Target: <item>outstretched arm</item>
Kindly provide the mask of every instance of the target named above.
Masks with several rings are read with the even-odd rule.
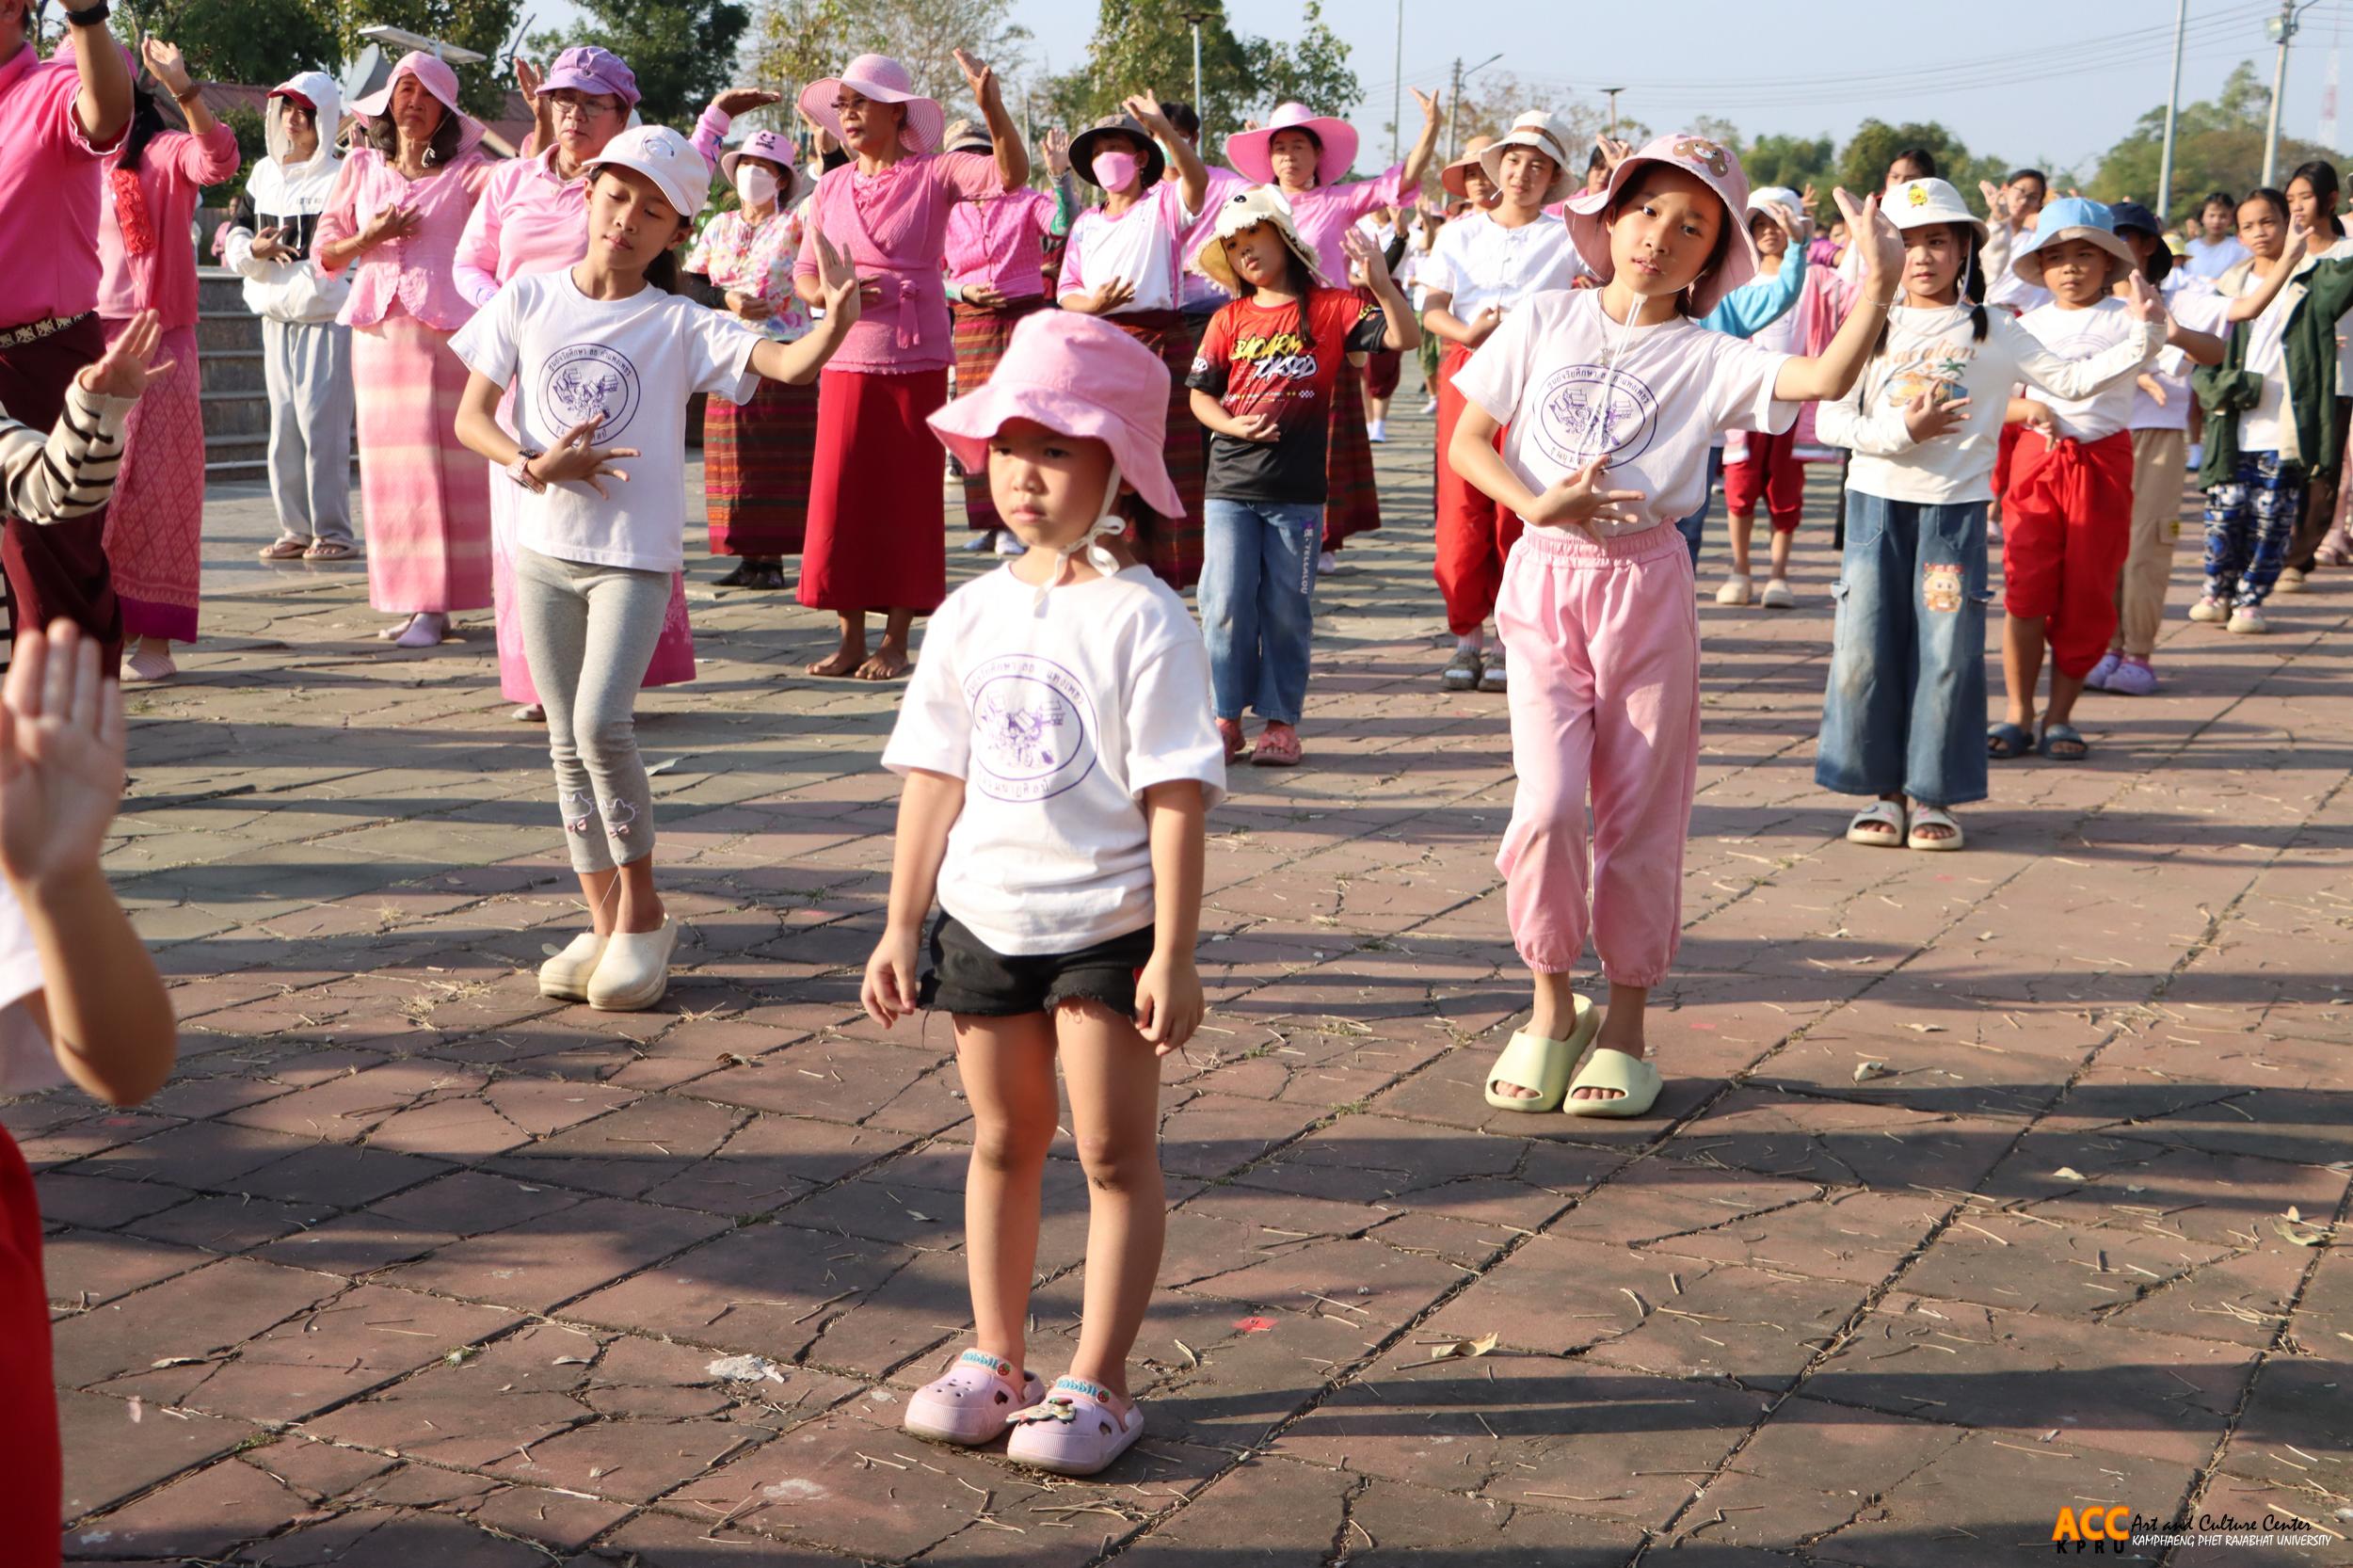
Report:
[[[131,74],[121,51],[103,20],[86,26],[72,24],[72,14],[92,8],[92,5],[68,5],[66,32],[75,61],[80,86],[74,104],[77,125],[91,144],[111,148],[129,124],[134,108]],[[27,7],[27,22],[34,12]]]
[[[995,71],[964,49],[956,49],[953,56],[989,127],[995,157],[1003,189],[1015,190],[1027,184],[1031,168],[1030,157],[1018,128],[1004,106]]]
[[[1400,200],[1417,192],[1434,153],[1441,122],[1440,101],[1437,95],[1424,92],[1417,88],[1411,89],[1424,115],[1424,123],[1405,160],[1401,177]]]
[[[1821,401],[1841,397],[1853,384],[1871,353],[1894,298],[1904,249],[1900,234],[1880,210],[1877,193],[1858,206],[1843,187],[1833,191],[1863,261],[1862,294],[1831,343],[1819,356],[1785,360],[1778,373],[1772,396],[1782,402]]]
[[[801,386],[814,380],[860,316],[862,306],[861,284],[849,259],[832,246],[821,230],[812,226],[809,232],[817,253],[818,273],[808,281],[814,285],[816,297],[808,302],[823,309],[824,314],[812,331],[788,344],[764,338],[754,348],[749,366],[762,377]]]

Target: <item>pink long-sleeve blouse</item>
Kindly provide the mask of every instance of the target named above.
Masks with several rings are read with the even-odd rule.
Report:
[[[347,263],[353,286],[338,320],[354,327],[376,326],[399,307],[429,328],[452,332],[471,319],[476,308],[462,293],[456,279],[455,254],[468,218],[491,175],[492,164],[479,147],[466,151],[445,167],[411,183],[389,156],[363,145],[349,152],[315,230],[312,250],[323,274],[335,275],[323,261],[328,243],[351,239],[388,208],[405,205],[415,208],[421,221],[407,238],[387,242]]]
[[[946,253],[947,280],[955,286],[977,285],[994,289],[1009,300],[1043,295],[1043,240],[1051,231],[1057,207],[1053,199],[1041,191],[1024,187],[958,203],[948,221]]]
[[[1373,179],[1285,194],[1293,210],[1295,227],[1315,256],[1326,286],[1348,288],[1349,268],[1341,238],[1362,217],[1393,206],[1404,204],[1403,166],[1398,164]]]
[[[201,137],[180,132],[157,132],[145,146],[136,173],[147,231],[136,252],[126,244],[114,181],[121,158],[119,151],[103,161],[98,242],[102,271],[97,309],[105,321],[124,320],[144,309],[157,310],[164,330],[194,328],[198,315],[197,259],[189,230],[202,187],[228,181],[239,167],[240,153],[232,129],[218,122]]]
[[[855,163],[828,171],[820,179],[793,275],[798,279],[817,276],[815,235],[821,229],[832,245],[845,252],[861,278],[880,283],[880,299],[866,305],[827,368],[873,374],[907,374],[949,368],[954,359],[943,281],[948,218],[955,206],[1004,188],[994,158],[975,153],[952,152],[909,156],[872,175],[861,174]]]

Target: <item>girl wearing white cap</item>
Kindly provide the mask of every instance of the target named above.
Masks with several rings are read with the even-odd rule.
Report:
[[[609,1010],[644,1009],[664,995],[678,931],[653,887],[651,799],[633,733],[633,705],[682,563],[684,409],[696,391],[746,401],[759,378],[811,380],[859,315],[857,279],[820,239],[825,320],[822,329],[789,344],[654,285],[647,275],[685,235],[708,195],[711,168],[698,152],[672,129],[647,125],[619,133],[590,164],[586,256],[567,270],[515,278],[449,344],[470,373],[456,421],[458,437],[518,489],[514,536],[518,611],[533,680],[545,704],[561,820],[593,925],[539,968],[540,993]],[[511,387],[517,431],[511,435],[496,415]]]
[[[1510,551],[1521,534],[1521,521],[1454,471],[1447,452],[1466,404],[1452,380],[1512,311],[1538,292],[1569,288],[1590,275],[1564,224],[1547,218],[1544,210],[1577,187],[1561,133],[1548,113],[1533,111],[1520,115],[1508,135],[1481,148],[1476,170],[1484,188],[1497,194],[1493,206],[1476,205],[1439,232],[1422,276],[1428,286],[1420,315],[1424,330],[1442,343],[1438,373],[1435,575],[1457,646],[1441,677],[1449,690],[1507,690],[1506,650],[1499,638],[1490,651],[1484,638]],[[1449,191],[1471,195],[1467,170],[1453,165],[1443,176]]]
[[[837,77],[811,82],[800,94],[800,108],[852,155],[820,179],[794,279],[803,300],[815,305],[823,293],[816,239],[820,232],[840,243],[858,271],[868,309],[822,378],[807,537],[797,596],[802,604],[838,614],[839,648],[807,668],[812,676],[894,680],[912,667],[908,641],[913,618],[936,607],[946,593],[940,454],[923,421],[946,400],[953,341],[942,281],[948,220],[955,204],[1026,184],[1031,163],[1018,128],[1004,109],[994,71],[959,49],[955,58],[988,123],[994,155],[939,152],[946,120],[938,102],[917,93],[904,65],[884,56],[860,56]],[[875,611],[888,616],[883,639],[869,654],[864,622]]]
[[[1691,557],[1673,525],[1703,494],[1710,437],[1735,425],[1773,431],[1791,423],[1801,401],[1843,395],[1864,362],[1896,287],[1901,245],[1871,197],[1860,207],[1837,193],[1863,247],[1863,300],[1821,356],[1784,357],[1701,326],[1697,319],[1755,271],[1744,179],[1733,150],[1702,136],[1663,136],[1617,165],[1605,189],[1570,200],[1567,224],[1600,288],[1540,293],[1511,312],[1454,381],[1467,404],[1449,450],[1455,470],[1529,525],[1506,564],[1496,616],[1516,666],[1509,686],[1517,789],[1512,822],[1498,854],[1514,942],[1536,982],[1533,1012],[1488,1073],[1484,1096],[1497,1110],[1629,1117],[1650,1112],[1662,1088],[1644,1033],[1647,996],[1667,975],[1680,938],[1683,852],[1698,775],[1699,648]],[[1589,929],[1610,985],[1606,1021],[1572,989]]]
[[[1986,524],[1998,439],[2014,384],[2023,379],[2051,397],[2082,397],[2132,377],[2164,343],[2164,326],[2137,306],[2132,329],[2096,355],[2073,360],[2046,351],[2009,312],[1985,305],[1984,225],[1945,180],[1903,181],[1888,192],[1885,215],[1903,235],[1902,292],[1861,376],[1844,396],[1820,405],[1817,429],[1824,442],[1854,451],[1848,475],[1848,521],[1832,662],[1816,768],[1817,782],[1836,792],[1878,797],[1853,817],[1846,837],[1862,845],[1954,852],[1964,844],[1951,808],[1987,796],[1985,616],[1989,595]]]

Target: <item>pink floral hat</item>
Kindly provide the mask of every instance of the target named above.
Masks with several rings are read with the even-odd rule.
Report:
[[[486,127],[459,107],[457,79],[454,71],[442,58],[419,51],[411,51],[401,57],[382,88],[349,104],[351,114],[370,120],[381,119],[389,114],[393,93],[402,76],[414,76],[449,113],[456,117],[461,126],[459,152],[470,150],[482,140]]]
[[[1722,221],[1734,237],[1716,271],[1699,279],[1691,288],[1693,312],[1704,316],[1729,292],[1754,278],[1759,261],[1747,223],[1748,184],[1737,154],[1730,147],[1695,134],[1676,133],[1657,137],[1617,166],[1602,191],[1574,196],[1565,203],[1567,224],[1577,251],[1601,282],[1608,283],[1615,274],[1605,215],[1621,189],[1646,163],[1665,164],[1697,177],[1716,194],[1723,205]]]
[[[1158,355],[1108,321],[1078,312],[1048,311],[1028,315],[1017,324],[1002,360],[983,387],[946,405],[927,418],[932,429],[969,472],[985,473],[988,443],[1009,422],[1024,418],[1070,438],[1102,440],[1110,447],[1118,472],[1157,514],[1181,518],[1184,505],[1168,474],[1163,455],[1170,384],[1169,373]]]
[[[916,93],[909,72],[902,63],[888,56],[869,54],[853,58],[838,77],[818,79],[803,88],[798,100],[800,109],[839,141],[842,139],[840,119],[833,106],[837,94],[844,86],[872,102],[905,104],[906,115],[901,130],[901,144],[910,152],[922,154],[939,149],[946,118],[938,101]]]
[[[1326,186],[1338,181],[1352,167],[1359,146],[1357,133],[1342,120],[1316,116],[1303,104],[1291,101],[1277,106],[1265,127],[1226,136],[1225,147],[1228,165],[1255,184],[1275,184],[1270,151],[1274,135],[1289,128],[1307,131],[1321,146],[1316,183]]]

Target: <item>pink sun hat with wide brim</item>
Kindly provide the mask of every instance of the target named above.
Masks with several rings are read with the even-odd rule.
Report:
[[[938,149],[947,121],[939,102],[917,93],[904,65],[886,56],[868,54],[854,58],[838,77],[818,79],[805,87],[797,99],[800,109],[839,141],[843,140],[839,117],[833,106],[836,95],[844,86],[872,102],[904,104],[907,113],[901,128],[901,143],[910,152],[922,154]]]
[[[483,124],[459,107],[457,80],[454,70],[440,58],[420,51],[410,51],[397,61],[383,88],[349,104],[349,113],[371,120],[388,116],[395,88],[403,75],[415,77],[448,112],[457,117],[461,126],[459,152],[467,152],[480,142],[486,133]]]
[[[1019,321],[1002,359],[984,386],[928,415],[928,424],[968,472],[986,474],[988,442],[1010,422],[1026,419],[1069,438],[1100,440],[1108,444],[1119,473],[1162,517],[1183,517],[1184,504],[1167,472],[1163,454],[1171,377],[1160,357],[1113,324],[1084,312],[1045,310]]]
[[[1253,184],[1274,184],[1270,146],[1276,133],[1290,129],[1305,130],[1315,137],[1321,147],[1316,177],[1320,186],[1337,183],[1353,166],[1360,142],[1356,132],[1342,120],[1317,116],[1300,103],[1289,102],[1277,106],[1266,126],[1227,136],[1225,145],[1228,165]]]
[[[1646,164],[1662,164],[1693,175],[1708,186],[1723,204],[1722,222],[1734,236],[1715,272],[1697,280],[1691,289],[1693,312],[1705,316],[1731,291],[1751,280],[1757,273],[1758,254],[1747,223],[1748,184],[1736,152],[1721,143],[1688,132],[1657,136],[1616,167],[1603,190],[1571,197],[1566,203],[1566,221],[1576,248],[1601,283],[1608,283],[1615,276],[1605,216],[1624,185]]]

